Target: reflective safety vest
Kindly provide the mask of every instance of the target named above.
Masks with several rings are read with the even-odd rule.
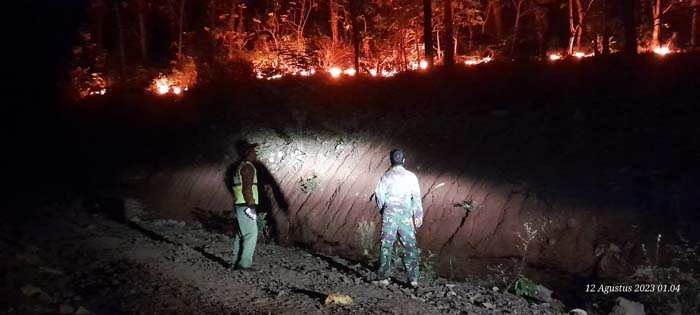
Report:
[[[236,170],[233,181],[233,190],[235,202],[233,203],[236,205],[245,205],[247,204],[243,194],[242,185],[242,177],[240,172],[242,167],[246,165],[253,167],[254,173],[252,188],[252,193],[254,201],[257,206],[258,202],[258,186],[257,171],[252,163],[246,161],[241,162]]]

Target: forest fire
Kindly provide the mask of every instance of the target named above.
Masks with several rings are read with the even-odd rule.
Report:
[[[488,56],[483,58],[477,57],[470,57],[464,61],[464,64],[468,66],[472,66],[484,63],[487,63],[493,60],[492,59],[490,56]]]
[[[664,56],[670,53],[671,53],[671,51],[668,46],[664,46],[662,47],[658,47],[653,50],[654,53],[658,55]]]
[[[167,77],[166,75],[160,74],[158,78],[154,79],[149,89],[153,92],[159,95],[173,94],[174,95],[181,95],[183,92],[188,90],[188,86],[179,83],[172,79]]]
[[[329,69],[329,72],[332,77],[337,78],[341,76],[342,70],[340,68],[336,67],[331,67],[333,68]]]
[[[557,53],[553,54],[550,54],[549,56],[549,60],[554,61],[558,61],[562,59],[562,55]]]
[[[137,81],[155,95],[181,95],[196,84],[197,66],[202,66],[206,74],[233,73],[241,77],[265,80],[321,75],[336,79],[358,76],[389,78],[406,71],[425,71],[434,66],[474,66],[487,63],[497,56],[499,60],[536,59],[544,47],[553,49],[541,59],[546,63],[609,55],[618,52],[648,52],[660,56],[698,49],[697,12],[700,7],[700,0],[679,1],[657,0],[642,13],[631,4],[642,0],[627,1],[612,10],[612,4],[593,0],[559,1],[567,10],[551,10],[535,0],[489,1],[424,1],[422,6],[416,1],[342,1],[292,0],[258,1],[202,1],[196,5],[184,0],[166,1],[170,5],[144,6],[138,2],[121,2],[124,6],[106,6],[104,1],[88,0],[92,4],[87,11],[91,21],[81,32],[81,42],[73,50],[72,67],[81,73],[75,76],[74,93],[82,97],[108,94],[107,84],[90,77],[91,72],[105,72],[105,77],[120,78],[125,82],[109,82],[110,87]],[[167,61],[174,66],[169,70],[149,69],[149,65],[164,65]],[[152,22],[169,21],[156,36]],[[139,75],[158,71],[168,74],[156,77]],[[441,4],[431,9],[428,5]]]
[[[104,89],[102,89],[95,91],[91,91],[90,90],[89,95],[105,95],[106,93],[106,89],[102,88]]]
[[[89,73],[87,69],[78,68],[72,71],[72,80],[74,85],[77,90],[79,98],[83,98],[89,96],[98,96],[105,95],[107,91],[107,80],[104,79],[102,73]]]
[[[580,59],[593,56],[592,54],[587,54],[583,52],[578,51],[573,53],[573,56],[579,59]]]

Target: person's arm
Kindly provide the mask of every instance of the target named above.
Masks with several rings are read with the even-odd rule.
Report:
[[[255,171],[252,165],[244,165],[240,171],[242,179],[242,193],[246,202],[247,206],[254,209],[256,204],[253,196],[252,187],[254,180],[254,175]]]
[[[381,210],[384,208],[386,191],[386,182],[384,176],[380,179],[380,180],[376,187],[375,192],[375,200],[378,208]]]
[[[414,222],[417,228],[421,226],[423,222],[423,215],[422,200],[421,196],[419,183],[417,177],[413,176],[412,193],[413,214]]]

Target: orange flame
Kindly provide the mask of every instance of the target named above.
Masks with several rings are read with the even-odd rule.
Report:
[[[337,78],[341,75],[342,71],[340,68],[336,67],[333,67],[329,69],[329,73],[330,73],[332,77]]]
[[[188,86],[183,86],[179,84],[172,79],[167,77],[166,75],[160,74],[158,78],[154,79],[152,84],[150,90],[159,95],[165,95],[171,93],[175,95],[181,95],[183,92],[188,90]]]
[[[550,60],[553,61],[557,61],[562,59],[562,56],[559,54],[550,54],[549,57]]]
[[[659,55],[664,56],[670,53],[672,53],[671,52],[668,46],[663,46],[665,47],[658,47],[653,50],[653,52]]]

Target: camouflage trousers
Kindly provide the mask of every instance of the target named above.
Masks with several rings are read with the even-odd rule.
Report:
[[[394,260],[392,252],[393,247],[398,237],[399,243],[403,250],[404,256],[403,260],[407,278],[409,282],[419,280],[419,274],[418,249],[416,244],[415,229],[413,223],[412,216],[392,211],[389,214],[385,213],[382,218],[381,244],[380,255],[380,266],[377,275],[379,279],[388,279],[392,274],[392,264]]]

